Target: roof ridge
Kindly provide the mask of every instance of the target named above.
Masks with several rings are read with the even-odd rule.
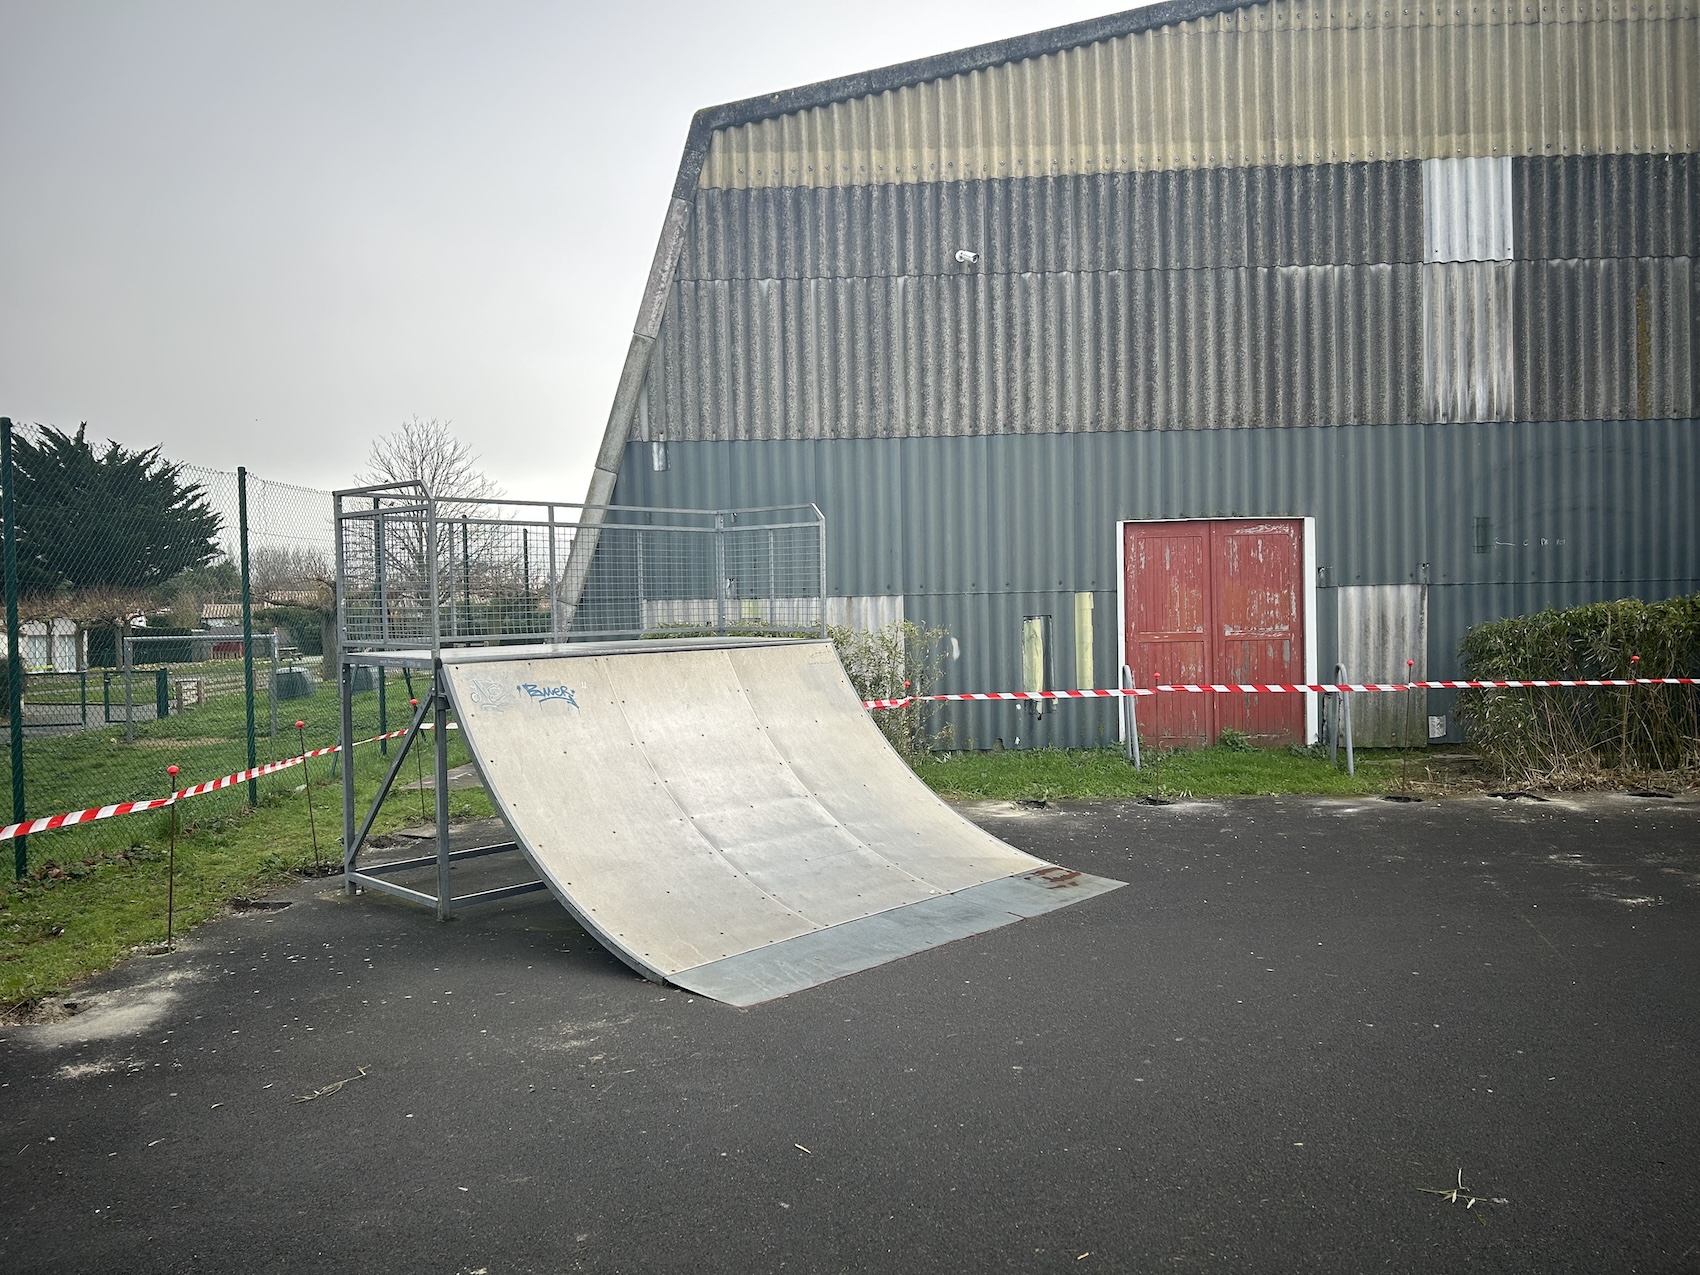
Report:
[[[712,134],[718,130],[778,117],[838,102],[881,93],[1097,42],[1255,6],[1265,0],[1167,0],[1155,4],[796,87],[700,109],[693,118],[674,191],[675,198],[692,198]]]

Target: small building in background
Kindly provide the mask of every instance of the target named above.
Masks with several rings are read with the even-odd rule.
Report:
[[[1700,19],[1697,1],[1398,7],[1272,3],[1170,3],[702,111],[693,122],[589,496],[590,503],[723,508],[814,502],[828,518],[830,588],[840,614],[907,619],[951,634],[942,690],[1113,687],[1124,664],[1139,683],[1329,681],[1337,661],[1358,681],[1459,677],[1458,642],[1469,626],[1491,618],[1621,596],[1662,597],[1700,588],[1696,368],[1700,361]],[[1139,705],[1147,741],[1204,744],[1230,727],[1268,745],[1314,740],[1318,708],[1309,696],[1169,695]],[[1007,703],[951,706],[956,745],[1105,744],[1118,735],[1113,701],[1033,709]],[[1360,708],[1369,743],[1458,737],[1445,693]]]

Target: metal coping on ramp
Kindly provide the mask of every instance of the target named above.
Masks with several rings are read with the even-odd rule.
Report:
[[[686,970],[669,977],[668,982],[735,1006],[746,1006],[772,999],[1065,906],[1120,887],[1124,883],[1052,866],[975,886],[950,895],[925,900]]]
[[[862,706],[829,641],[444,650],[440,677],[490,794],[544,883],[589,932],[638,972],[731,1004],[754,1004],[1098,895],[1123,884],[1047,864],[989,835],[941,802],[893,751]]]

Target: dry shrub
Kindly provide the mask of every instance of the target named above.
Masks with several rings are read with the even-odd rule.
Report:
[[[1554,688],[1463,691],[1456,708],[1475,747],[1508,776],[1562,788],[1596,783],[1610,773],[1693,772],[1700,768],[1700,687]],[[1469,630],[1460,647],[1465,669],[1470,680],[1611,679],[1694,676],[1700,671],[1700,594],[1656,602],[1625,599],[1485,623]]]

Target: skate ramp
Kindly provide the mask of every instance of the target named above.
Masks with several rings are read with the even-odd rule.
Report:
[[[1015,850],[959,816],[929,791],[885,742],[841,668],[829,641],[588,646],[444,652],[445,682],[473,757],[522,848],[556,896],[592,934],[642,974],[736,1005],[753,1004],[1093,896],[1123,884],[1070,871]]]

